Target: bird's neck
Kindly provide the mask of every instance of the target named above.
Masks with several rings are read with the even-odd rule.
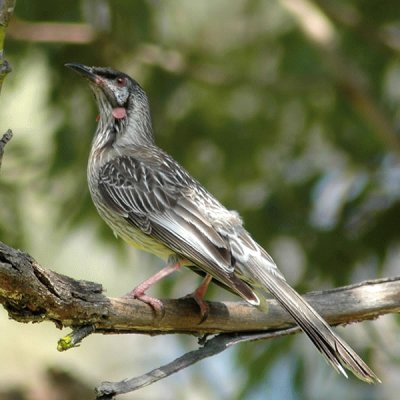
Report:
[[[118,119],[114,117],[111,109],[109,110],[104,110],[101,112],[93,142],[92,148],[102,151],[112,148],[116,149],[121,148],[154,145],[154,137],[152,131],[152,125],[150,115],[148,112],[143,112],[143,110],[128,110],[125,118]]]

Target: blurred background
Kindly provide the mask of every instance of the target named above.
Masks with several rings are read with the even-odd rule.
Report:
[[[400,275],[400,3],[395,0],[279,0],[159,1],[73,0],[58,2],[51,0],[17,0],[15,14],[8,30],[5,50],[13,69],[2,87],[0,111],[1,132],[12,127],[15,136],[7,147],[0,176],[0,241],[29,252],[42,265],[73,277],[102,283],[110,296],[122,295],[163,266],[160,260],[127,247],[113,235],[96,213],[86,186],[86,162],[98,111],[86,83],[62,65],[67,62],[113,67],[132,75],[149,94],[157,142],[230,208],[240,211],[250,232],[270,252],[289,281],[301,292],[324,289],[372,278]],[[369,386],[351,377],[348,381],[336,375],[303,335],[239,346],[158,383],[120,399],[321,399],[397,399],[400,388],[400,319],[393,315],[337,329],[381,377],[383,385]],[[0,308],[0,400],[61,400],[94,398],[92,387],[104,380],[120,380],[147,372],[197,346],[194,337],[96,336],[87,337],[79,348],[58,354],[56,340],[69,331],[58,331],[52,324],[23,325],[10,320]],[[178,297],[192,291],[200,279],[185,270],[157,285],[152,294],[163,297]],[[230,299],[230,294],[213,286],[208,299]]]

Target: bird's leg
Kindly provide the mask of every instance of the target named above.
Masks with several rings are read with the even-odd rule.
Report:
[[[185,296],[186,298],[190,297],[194,299],[198,305],[200,309],[201,319],[200,323],[204,322],[207,319],[209,311],[209,307],[208,303],[204,300],[204,297],[207,291],[209,285],[212,280],[212,276],[208,274],[207,274],[200,285],[199,286],[194,292],[189,294],[190,295]]]
[[[167,266],[152,276],[141,283],[130,292],[124,296],[127,297],[131,297],[139,300],[145,303],[150,305],[157,314],[164,314],[164,307],[162,301],[156,298],[146,295],[146,291],[155,283],[167,276],[176,271],[181,267],[181,262],[174,259],[168,263]]]

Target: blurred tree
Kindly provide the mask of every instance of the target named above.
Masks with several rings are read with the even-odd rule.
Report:
[[[27,131],[8,148],[7,159],[12,167],[3,166],[0,188],[0,238],[11,245],[27,248],[25,217],[30,211],[25,197],[27,188],[45,194],[54,211],[47,218],[55,219],[54,226],[72,230],[90,222],[98,225],[99,240],[109,241],[112,236],[95,212],[86,189],[85,165],[96,118],[96,108],[89,92],[80,80],[62,66],[66,62],[113,66],[134,76],[147,91],[151,102],[156,137],[159,145],[170,153],[227,206],[240,211],[250,232],[270,251],[289,280],[303,291],[336,285],[363,279],[399,273],[400,237],[397,223],[400,219],[400,112],[400,64],[398,54],[400,47],[400,7],[396,0],[344,1],[308,0],[254,1],[173,1],[71,0],[67,2],[18,0],[15,18],[9,30],[7,50],[15,72],[15,80],[9,79],[3,89],[3,104],[7,102],[6,91],[24,90],[23,76],[40,79],[44,92],[32,94],[46,116],[41,117],[44,132]],[[235,360],[241,379],[226,394],[214,381],[215,397],[225,395],[234,398],[278,398],[281,387],[291,387],[285,398],[319,398],[322,389],[327,398],[337,398],[340,393],[351,393],[344,398],[394,399],[399,386],[370,388],[353,380],[344,383],[339,377],[326,388],[323,373],[313,373],[320,360],[307,363],[310,357],[295,338],[277,341],[267,346],[262,343],[244,346],[236,351]],[[399,372],[400,364],[388,355],[394,343],[383,343],[384,334],[372,324],[366,324],[363,331],[352,341],[378,364],[376,368],[383,381]],[[164,295],[171,294],[179,279],[163,282]],[[399,320],[390,319],[389,325],[398,329]],[[22,109],[6,107],[9,113],[20,113]],[[365,334],[367,327],[369,337],[376,336],[373,346]],[[278,373],[280,385],[273,383]]]

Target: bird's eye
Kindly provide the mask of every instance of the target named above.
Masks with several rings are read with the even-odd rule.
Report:
[[[126,85],[126,78],[122,77],[118,77],[116,80],[117,85],[120,87],[125,87]]]

